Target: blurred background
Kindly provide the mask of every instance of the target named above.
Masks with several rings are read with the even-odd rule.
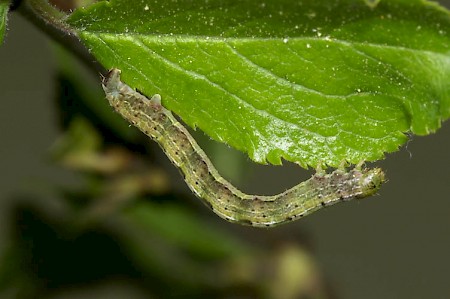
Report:
[[[424,137],[412,136],[408,144],[376,165],[384,168],[389,179],[378,196],[325,209],[306,218],[274,229],[258,229],[229,224],[212,213],[193,196],[177,171],[157,147],[113,113],[103,98],[99,76],[88,70],[19,15],[12,13],[10,17],[5,43],[0,47],[0,138],[0,164],[2,171],[0,183],[0,298],[347,298],[383,299],[394,298],[450,298],[450,216],[450,125],[447,121],[436,134]],[[242,154],[210,140],[200,132],[194,134],[222,174],[248,193],[271,194],[277,193],[309,177],[312,173],[288,163],[282,167],[256,165]],[[450,8],[450,1],[439,2]]]

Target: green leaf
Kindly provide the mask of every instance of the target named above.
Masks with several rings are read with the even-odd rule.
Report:
[[[7,17],[9,6],[9,1],[4,0],[0,0],[0,44],[2,43],[5,35],[7,21]]]
[[[175,112],[190,126],[198,126],[210,136],[245,152],[256,162],[280,164],[282,158],[306,166],[328,165],[337,167],[344,159],[354,164],[364,160],[372,161],[382,158],[385,152],[393,152],[408,139],[404,133],[409,131],[422,135],[435,131],[450,114],[450,13],[436,4],[420,0],[367,1],[360,0],[298,1],[215,0],[203,1],[110,0],[75,11],[67,20],[90,50],[105,67],[122,69],[124,82],[148,95],[160,93],[165,106]]]
[[[186,250],[192,255],[210,259],[227,258],[248,252],[251,248],[216,228],[205,226],[205,223],[201,221],[197,215],[190,212],[189,210],[174,204],[157,204],[153,202],[141,202],[130,207],[125,211],[125,215],[131,222],[140,227],[146,228],[143,230],[159,236],[176,245],[177,248]]]
[[[58,46],[54,46],[54,51],[58,59],[58,85],[60,88],[58,98],[63,125],[67,125],[71,121],[73,117],[80,113],[89,118],[95,124],[97,122],[105,125],[115,133],[117,137],[132,142],[136,142],[139,130],[129,130],[129,124],[124,121],[117,114],[113,114],[108,103],[105,101],[98,100],[104,97],[104,93],[98,81],[98,74],[92,77],[88,76],[87,70],[80,65],[78,60],[63,48]]]

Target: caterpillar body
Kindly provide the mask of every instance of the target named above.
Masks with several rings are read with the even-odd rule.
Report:
[[[155,95],[150,99],[120,81],[120,70],[112,69],[104,79],[102,85],[110,105],[124,118],[152,139],[157,142],[174,165],[179,168],[189,188],[208,206],[219,216],[231,222],[259,227],[269,227],[296,220],[324,207],[348,200],[367,197],[376,193],[384,181],[384,173],[380,168],[366,169],[354,168],[348,171],[336,170],[329,174],[317,173],[307,180],[282,193],[270,196],[254,195],[245,194],[231,184],[220,175],[207,156],[187,130],[161,103],[160,95]]]

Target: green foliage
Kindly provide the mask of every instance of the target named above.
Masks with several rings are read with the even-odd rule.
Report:
[[[255,161],[279,163],[283,157],[305,166],[321,163],[337,166],[341,161],[377,160],[387,151],[393,151],[407,139],[402,132],[426,134],[437,129],[450,114],[449,61],[449,13],[435,4],[417,0],[365,1],[351,0],[327,1],[181,0],[110,0],[77,10],[65,21],[78,35],[104,66],[121,68],[126,82],[147,94],[160,93],[166,106],[177,113],[190,125],[199,127],[213,137],[248,153]],[[59,297],[84,288],[89,290],[108,279],[113,287],[127,280],[144,288],[148,297],[219,298],[336,298],[303,245],[311,241],[293,226],[285,231],[254,231],[226,226],[221,228],[203,206],[198,209],[176,191],[145,136],[132,128],[112,110],[104,99],[96,73],[90,79],[69,54],[59,52],[57,110],[64,134],[52,148],[51,164],[63,167],[76,177],[76,181],[49,182],[45,174],[30,190],[21,186],[16,199],[7,222],[12,225],[10,246],[0,256],[0,297],[11,294],[21,298]],[[19,10],[34,2],[35,19],[46,18],[45,31],[60,26],[65,15],[41,4],[47,0],[23,1]],[[0,1],[0,44],[4,38],[9,1]],[[21,14],[33,21],[31,11],[23,10]],[[224,159],[229,166],[234,163]]]
[[[407,140],[405,131],[423,135],[435,131],[450,114],[450,13],[438,5],[418,0],[364,1],[360,0],[320,1],[206,1],[167,1],[114,0],[98,3],[75,12],[66,20],[105,68],[115,67],[123,70],[123,81],[150,96],[156,93],[162,94],[163,104],[176,113],[189,125],[200,128],[213,138],[245,152],[256,162],[280,164],[282,158],[306,166],[328,165],[337,166],[344,161],[355,163],[365,160],[373,161],[382,158],[385,152],[393,152]]]
[[[1,0],[0,1],[0,45],[3,41],[6,29],[7,17],[9,5],[9,1]]]
[[[245,246],[230,237],[227,238],[225,234],[221,235],[217,235],[217,229],[205,227],[203,223],[188,213],[185,208],[178,206],[168,204],[164,205],[160,205],[149,202],[146,202],[125,211],[128,218],[137,225],[142,226],[147,231],[151,231],[155,234],[167,239],[178,248],[182,248],[190,252],[194,255],[205,258],[223,258],[234,254],[237,255],[246,252]]]

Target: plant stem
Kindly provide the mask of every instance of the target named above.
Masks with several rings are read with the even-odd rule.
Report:
[[[81,45],[76,33],[73,29],[64,22],[67,15],[53,6],[46,0],[27,0],[18,7],[17,11],[29,21],[51,38],[58,43],[62,45],[70,52],[80,59],[83,63],[95,72],[104,72],[104,69],[86,49],[85,47]]]
[[[64,32],[68,34],[75,33],[64,23],[64,19],[68,16],[65,13],[59,10],[48,2],[47,0],[27,0],[22,7],[26,10],[32,12],[34,16],[38,16],[47,23],[53,27],[55,27]]]

